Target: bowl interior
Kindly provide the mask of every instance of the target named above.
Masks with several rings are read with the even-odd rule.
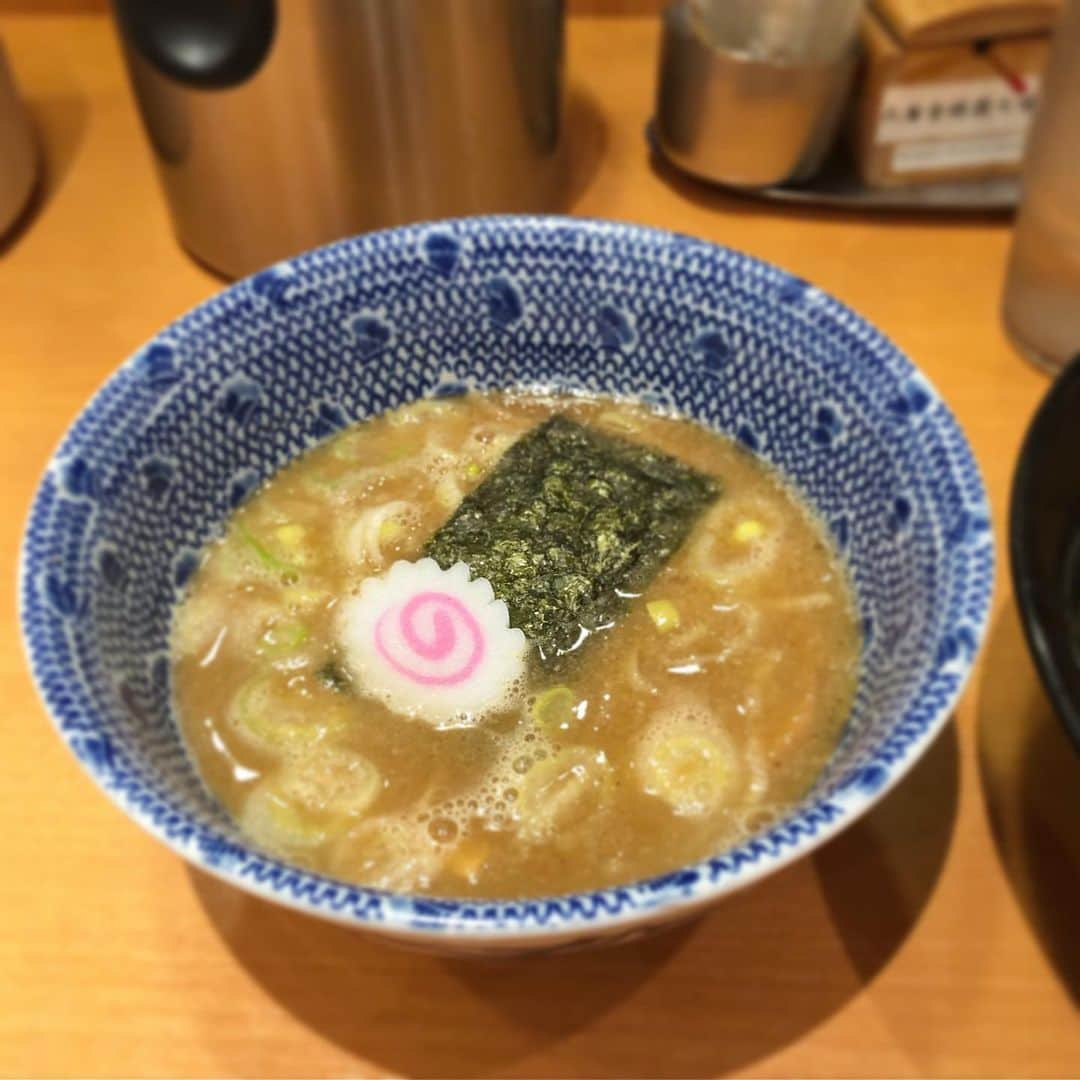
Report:
[[[450,925],[472,907],[391,901],[280,865],[250,849],[201,786],[180,743],[170,711],[167,639],[172,603],[196,564],[197,552],[239,502],[282,463],[345,424],[417,397],[479,388],[534,385],[627,394],[676,409],[737,438],[781,468],[824,517],[852,572],[865,635],[863,671],[847,734],[804,805],[768,835],[690,870],[620,893],[651,904],[704,887],[723,889],[800,850],[867,803],[908,766],[944,718],[971,664],[985,621],[993,573],[989,517],[980,477],[962,434],[931,386],[891,344],[859,318],[810,284],[747,257],[681,236],[633,227],[550,218],[487,218],[412,227],[343,242],[261,272],[184,316],[140,351],[104,386],[64,439],[37,495],[25,543],[22,588],[24,626],[35,675],[65,740],[98,780],[136,818],[190,857],[233,878],[288,892],[305,905],[331,904],[352,916]],[[487,928],[516,920],[521,911],[507,904],[476,916]],[[550,916],[573,920],[581,904]]]

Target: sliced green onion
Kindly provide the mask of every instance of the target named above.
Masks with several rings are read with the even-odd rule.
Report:
[[[680,623],[679,611],[671,601],[662,598],[662,600],[650,601],[646,603],[646,609],[657,630],[661,633],[667,633],[679,627]]]
[[[291,551],[298,551],[306,538],[307,531],[303,525],[293,522],[277,526],[274,530],[274,537],[283,547]]]
[[[290,612],[307,612],[327,603],[331,595],[329,590],[311,588],[296,585],[287,587],[282,591],[281,598],[283,603]]]
[[[398,540],[405,534],[406,530],[405,526],[399,521],[391,517],[384,520],[379,526],[379,541],[381,544],[392,543]]]
[[[762,537],[765,532],[765,527],[761,522],[754,519],[747,519],[738,523],[733,531],[733,539],[737,542],[743,544],[750,543]]]
[[[538,726],[550,735],[569,730],[575,716],[576,696],[568,686],[558,685],[545,690],[537,696],[530,710],[531,716]]]
[[[308,628],[304,624],[297,621],[288,621],[273,623],[262,635],[259,650],[262,654],[275,658],[290,655],[308,640],[309,634]]]
[[[298,575],[298,567],[280,558],[272,552],[243,525],[238,523],[237,530],[239,535],[263,568],[277,575],[284,577]]]
[[[350,716],[346,702],[330,704],[313,715],[277,684],[271,674],[259,674],[242,686],[231,702],[227,715],[230,724],[242,735],[261,747],[272,751],[291,750],[313,746],[329,736],[343,732],[350,726]]]
[[[677,730],[672,734],[653,743],[638,756],[637,768],[645,791],[666,801],[679,816],[698,816],[709,813],[719,808],[732,789],[736,772],[730,748],[724,739],[693,731]]]

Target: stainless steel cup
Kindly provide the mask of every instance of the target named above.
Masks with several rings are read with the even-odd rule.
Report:
[[[760,58],[715,47],[693,25],[686,2],[678,2],[664,12],[655,130],[661,149],[677,166],[695,175],[737,187],[763,187],[813,176],[833,138],[854,74],[856,51],[853,45],[842,48],[834,60],[806,62]]]

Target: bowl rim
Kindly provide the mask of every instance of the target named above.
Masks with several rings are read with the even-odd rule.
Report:
[[[888,765],[879,764],[873,785],[850,784],[827,800],[798,803],[778,824],[738,846],[668,872],[620,885],[548,896],[488,900],[399,893],[347,883],[270,856],[248,841],[236,846],[246,858],[244,865],[222,868],[189,839],[174,835],[152,812],[106,782],[106,769],[75,753],[44,679],[29,629],[31,525],[36,517],[46,478],[55,470],[62,450],[81,421],[97,410],[113,382],[158,340],[183,338],[183,325],[195,316],[208,314],[242,290],[269,267],[231,283],[168,322],[113,370],[66,426],[45,465],[26,517],[17,564],[18,607],[23,649],[33,682],[54,729],[87,775],[125,815],[197,869],[261,899],[356,929],[366,929],[421,948],[456,947],[542,947],[545,939],[582,939],[590,930],[607,940],[611,931],[676,920],[756,882],[815,850],[853,823],[897,785],[931,745],[950,718],[972,672],[989,627],[997,556],[992,535],[987,539],[987,571],[991,585],[975,611],[965,615],[973,636],[973,648],[956,659],[954,686],[937,697],[920,732],[904,743]],[[418,222],[349,237],[300,253],[274,265],[300,270],[327,252],[417,238],[439,228],[465,234],[476,227],[569,229],[627,237],[643,245],[686,241],[754,270],[791,276],[774,263],[715,242],[654,226],[605,219],[552,214],[491,214]],[[989,501],[982,472],[963,428],[930,379],[880,330],[825,290],[813,286],[821,302],[863,338],[885,348],[894,362],[933,396],[942,424],[951,428],[959,451],[977,484],[978,498],[989,519]],[[716,861],[737,853],[733,868],[717,868]],[[916,690],[909,709],[927,693],[925,684]],[[785,834],[779,831],[793,819],[800,826]]]

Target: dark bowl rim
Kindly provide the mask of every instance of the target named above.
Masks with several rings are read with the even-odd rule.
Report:
[[[1012,581],[1026,641],[1043,686],[1049,696],[1062,725],[1080,753],[1080,702],[1073,700],[1063,679],[1053,646],[1043,631],[1045,608],[1042,591],[1033,563],[1033,535],[1037,514],[1031,498],[1031,485],[1039,471],[1051,464],[1045,460],[1048,438],[1065,416],[1065,402],[1071,389],[1080,381],[1080,353],[1058,375],[1040,401],[1026,431],[1013,475],[1009,503],[1009,550]]]

